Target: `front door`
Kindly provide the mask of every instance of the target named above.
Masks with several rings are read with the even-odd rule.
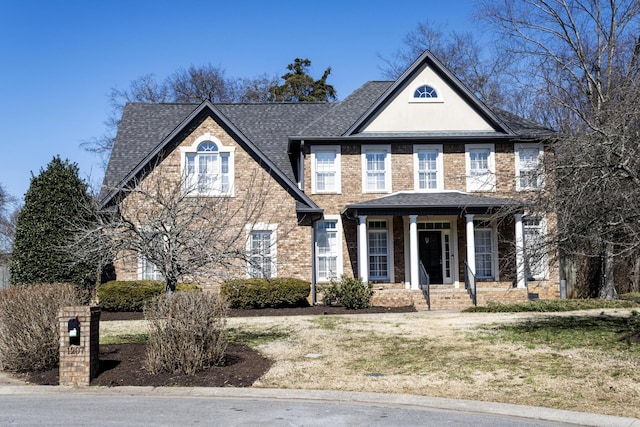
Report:
[[[443,284],[442,248],[442,232],[438,230],[419,230],[419,256],[430,279],[430,284]]]

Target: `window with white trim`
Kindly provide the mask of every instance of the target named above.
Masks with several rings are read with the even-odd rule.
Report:
[[[234,168],[233,159],[234,147],[226,147],[216,138],[209,134],[199,137],[192,147],[181,147],[183,158],[183,171],[185,190],[190,194],[201,196],[215,196],[232,195],[233,189],[233,178]]]
[[[164,276],[156,266],[144,256],[139,256],[138,261],[138,278],[141,280],[164,280]]]
[[[342,260],[340,224],[339,219],[331,219],[328,217],[316,223],[316,276],[318,281],[327,281],[342,276]]]
[[[494,149],[494,144],[468,144],[465,146],[466,158],[466,172],[467,181],[466,183],[467,191],[495,191],[495,172]]]
[[[391,150],[389,145],[383,146],[362,146],[363,189],[365,193],[382,193],[391,191]]]
[[[321,147],[311,146],[311,161],[312,193],[341,193],[341,169],[340,165],[341,161],[340,150],[340,146],[323,146]]]
[[[249,233],[247,245],[248,257],[248,276],[254,278],[267,278],[276,277],[276,254],[275,229],[260,229],[254,228]]]
[[[372,220],[368,222],[368,228],[367,232],[368,236],[369,266],[369,276],[370,280],[376,280],[381,281],[390,279],[389,264],[390,255],[389,252],[389,232],[386,220]]]
[[[414,89],[411,97],[410,102],[442,102],[442,97],[440,92],[437,88],[430,84],[423,84]]]
[[[444,186],[443,181],[443,154],[442,145],[416,145],[414,148],[414,188],[417,190],[442,190]]]
[[[543,218],[532,216],[527,216],[523,218],[526,269],[527,273],[527,279],[532,280],[544,280],[547,276],[547,260],[544,242],[545,230],[545,224]]]
[[[516,168],[516,187],[517,191],[534,190],[542,188],[542,177],[540,169],[542,154],[542,147],[537,144],[516,144],[515,148]]]
[[[496,276],[495,272],[494,251],[494,231],[490,221],[474,221],[475,264],[476,269],[475,274],[476,278],[485,279],[494,279]]]

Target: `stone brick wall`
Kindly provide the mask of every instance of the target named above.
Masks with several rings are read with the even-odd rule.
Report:
[[[140,181],[139,186],[154,191],[160,191],[158,187],[172,188],[181,184],[181,171],[182,155],[179,147],[190,147],[203,135],[210,134],[219,140],[225,147],[234,147],[234,196],[221,204],[221,198],[211,197],[199,197],[203,204],[210,205],[211,218],[214,223],[221,216],[216,213],[221,209],[237,213],[232,217],[226,215],[227,222],[223,225],[230,237],[227,241],[232,241],[238,251],[245,252],[246,240],[252,224],[255,229],[261,229],[261,224],[277,227],[277,275],[281,277],[294,277],[306,280],[311,280],[311,228],[297,225],[295,201],[281,185],[263,168],[212,118],[208,117],[185,135],[184,139],[163,159],[157,164],[153,171]],[[222,269],[217,266],[213,266],[195,277],[194,281],[206,287],[216,287],[220,280],[231,278],[246,277],[246,264],[240,261]],[[132,280],[138,278],[138,255],[131,253],[121,253],[115,263],[117,280]],[[123,200],[121,207],[122,211],[141,216],[152,208],[150,200],[136,193],[132,193]],[[248,216],[250,227],[246,228]],[[242,238],[233,238],[240,234]]]
[[[336,194],[312,194],[311,163],[312,159],[310,143],[305,145],[304,190],[328,215],[338,215],[346,205],[381,197],[385,193],[363,193],[361,146],[368,141],[361,143],[351,143],[343,145],[341,149],[341,191]],[[510,143],[494,143],[494,150],[496,192],[482,192],[477,194],[495,197],[513,198],[520,200],[526,199],[526,195],[516,191],[514,146]],[[443,144],[443,171],[444,189],[466,192],[466,167],[465,142]],[[391,143],[392,192],[414,190],[414,178],[413,145],[406,143]],[[514,238],[514,218],[508,218],[498,226],[499,244],[499,276],[501,281],[513,281],[515,277]],[[357,221],[343,217],[343,250],[345,274],[357,276]],[[405,280],[404,225],[398,218],[389,223],[393,224],[394,252],[394,273],[395,283]],[[464,280],[464,261],[466,257],[466,234],[465,219],[461,217],[456,220],[457,234],[457,246],[458,276],[461,282]],[[540,292],[540,295],[553,295],[552,289],[558,289],[558,269],[554,263],[550,263],[548,280],[535,283],[533,292]],[[547,218],[548,225],[553,225],[553,218]]]
[[[191,147],[199,137],[208,133],[215,137],[226,147],[234,147],[235,183],[235,206],[231,203],[230,208],[236,208],[250,197],[264,203],[260,217],[254,221],[266,224],[277,224],[277,275],[281,277],[288,276],[311,280],[312,268],[312,228],[298,226],[294,200],[227,132],[225,128],[208,116],[183,135],[183,139],[174,148],[141,183],[151,183],[159,177],[166,185],[179,184],[182,159],[179,147]],[[361,148],[362,144],[349,142],[341,147],[341,191],[336,194],[312,194],[311,157],[311,144],[304,144],[304,190],[324,211],[326,215],[340,215],[346,205],[381,197],[384,193],[363,193]],[[515,157],[513,144],[495,143],[496,191],[484,194],[496,197],[520,198],[522,193],[515,193]],[[466,191],[465,143],[461,142],[443,144],[444,190]],[[392,192],[414,189],[413,145],[409,143],[391,143]],[[343,231],[342,249],[344,274],[355,277],[358,271],[357,246],[357,221],[341,215]],[[406,277],[405,255],[404,251],[405,225],[400,217],[388,222],[393,238],[394,259],[393,272],[394,282],[403,282]],[[506,255],[510,250],[507,244],[508,236],[513,234],[513,222],[500,228],[499,233],[507,236],[500,244],[501,280],[511,280],[513,271],[511,259]],[[117,278],[121,280],[138,279],[138,257],[134,254],[123,254],[116,263]],[[464,280],[464,260],[466,256],[465,218],[458,218],[456,222],[457,236],[458,278]],[[557,280],[557,268],[551,265],[549,281],[536,285],[541,295],[551,295]],[[139,212],[145,211],[145,201],[132,195],[123,201],[123,207]],[[229,276],[245,275],[246,267],[242,262],[224,271]],[[217,287],[218,279],[195,280],[206,287]],[[238,218],[238,223],[225,225],[230,229],[244,226],[242,218]],[[245,239],[237,243],[239,250],[244,250]],[[213,274],[219,279],[222,274]]]

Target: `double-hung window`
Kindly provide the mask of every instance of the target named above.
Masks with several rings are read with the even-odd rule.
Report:
[[[326,146],[320,147],[312,146],[311,150],[312,184],[312,193],[340,193],[341,189],[340,154],[340,146]]]
[[[443,190],[443,164],[442,145],[416,145],[414,148],[414,188],[417,190]]]
[[[338,219],[332,219],[328,217],[324,220],[316,222],[316,276],[319,281],[327,281],[339,277],[342,273],[342,267],[340,235],[340,224]]]
[[[164,280],[163,274],[160,271],[155,265],[144,256],[140,256],[138,266],[138,278],[141,280]]]
[[[476,269],[475,273],[476,277],[482,279],[495,279],[494,247],[494,231],[490,221],[474,221],[475,264]]]
[[[391,191],[391,153],[390,146],[386,145],[384,146],[363,146],[362,153],[363,187],[365,193],[385,193]]]
[[[494,144],[467,144],[465,147],[466,155],[467,185],[467,191],[495,191],[495,173],[494,148]]]
[[[544,226],[544,220],[539,217],[530,217],[528,216],[523,219],[524,232],[525,254],[527,273],[527,278],[530,280],[534,279],[541,280],[546,278],[547,274],[547,261],[544,240],[545,231]]]
[[[202,196],[213,196],[232,195],[233,179],[233,147],[226,147],[216,138],[208,134],[197,140],[194,146],[181,148],[183,155],[183,170],[185,190],[188,194]]]
[[[516,189],[519,191],[540,189],[542,186],[542,175],[540,170],[542,151],[542,146],[535,144],[516,144],[515,148],[516,164]]]
[[[389,264],[390,255],[389,252],[389,232],[386,220],[371,220],[368,224],[368,239],[369,261],[369,279],[381,281],[390,279]]]
[[[249,232],[247,245],[248,253],[248,276],[254,278],[267,278],[276,277],[276,263],[275,230],[269,229],[254,229]]]

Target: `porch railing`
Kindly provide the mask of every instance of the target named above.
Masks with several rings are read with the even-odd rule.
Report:
[[[425,268],[421,260],[419,263],[420,276],[419,279],[420,287],[425,295],[427,303],[428,310],[430,310],[430,277]]]
[[[474,306],[477,306],[477,291],[475,274],[471,270],[468,265],[466,261],[464,262],[465,270],[465,288],[469,293],[472,299]]]

